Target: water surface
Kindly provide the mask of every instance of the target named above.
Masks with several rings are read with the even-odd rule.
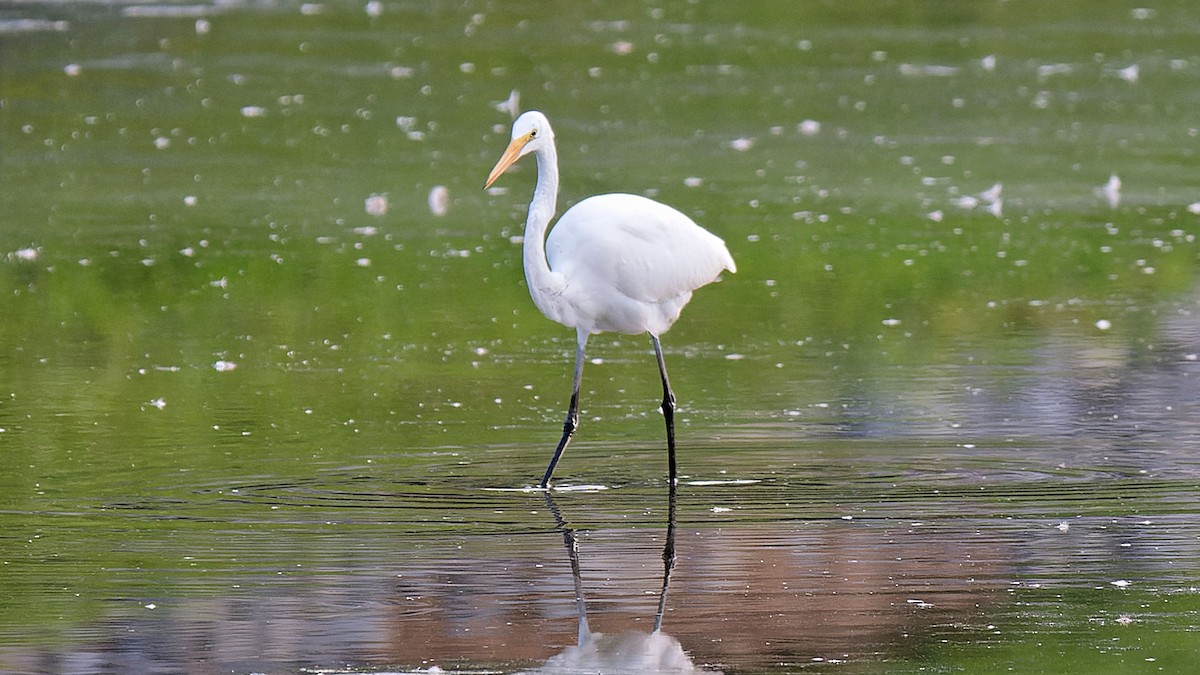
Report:
[[[545,8],[544,3],[21,3],[0,10],[0,668],[8,672],[549,672],[581,657],[578,590],[589,630],[702,670],[730,672],[1181,671],[1198,645],[1200,333],[1196,232],[1200,224],[1197,31],[1200,21],[1188,3],[1016,2],[612,3]],[[565,206],[598,191],[636,191],[675,205],[726,240],[740,271],[699,292],[663,343],[679,402],[680,478],[672,520],[654,355],[645,337],[600,335],[590,341],[579,434],[560,466],[552,499],[533,489],[559,433],[569,390],[574,334],[538,315],[523,285],[519,239],[534,172],[527,165],[489,192],[479,188],[506,143],[514,109],[543,109],[556,125]],[[676,554],[657,635],[668,524]]]

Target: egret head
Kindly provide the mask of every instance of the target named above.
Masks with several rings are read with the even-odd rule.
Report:
[[[510,143],[497,163],[490,173],[484,187],[489,187],[499,176],[520,158],[545,146],[553,146],[553,132],[547,119],[543,114],[537,111],[529,111],[524,113],[515,120],[513,124]]]

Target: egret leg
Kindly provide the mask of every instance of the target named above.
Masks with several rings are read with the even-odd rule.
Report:
[[[540,483],[540,488],[547,488],[556,465],[571,439],[578,425],[578,403],[588,334],[581,330],[578,334],[573,390],[570,400],[567,416],[563,426],[563,434],[558,444]]]
[[[670,386],[665,363],[659,339],[656,335],[650,334],[651,339],[654,347],[663,387],[664,396],[661,406],[665,421],[667,434],[669,482],[673,486],[676,481],[676,459],[675,446],[674,415],[676,407],[676,398]]]

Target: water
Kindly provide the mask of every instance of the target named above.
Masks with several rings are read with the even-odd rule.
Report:
[[[638,655],[725,672],[1179,671],[1191,666],[1197,643],[1200,468],[1197,121],[1197,18],[1189,3],[944,3],[618,3],[547,10],[542,3],[24,3],[0,8],[0,663],[5,672],[521,672],[591,665],[615,642],[632,672]],[[569,388],[574,335],[537,314],[523,285],[518,241],[534,173],[526,166],[488,193],[480,185],[506,143],[513,105],[547,111],[558,133],[564,205],[601,191],[639,191],[678,207],[726,240],[740,271],[699,292],[663,342],[679,402],[680,484],[671,510],[654,354],[644,337],[601,335],[590,341],[578,436],[559,466],[552,498],[534,490],[560,429]],[[667,541],[675,550],[666,596],[661,595]]]

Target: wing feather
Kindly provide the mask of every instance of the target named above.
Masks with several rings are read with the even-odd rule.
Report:
[[[568,210],[551,231],[546,244],[547,257],[551,268],[568,276],[582,275],[593,282],[603,280],[628,297],[642,302],[658,303],[680,296],[715,280],[723,270],[736,271],[736,266],[722,240],[698,225],[678,210],[644,197],[626,194],[606,194],[585,199]]]

